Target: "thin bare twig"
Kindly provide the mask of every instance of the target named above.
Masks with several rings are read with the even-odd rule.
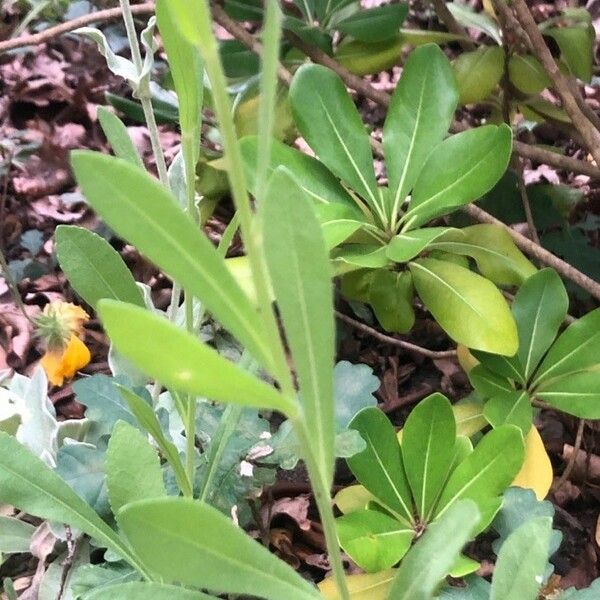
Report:
[[[384,343],[402,348],[406,350],[414,352],[426,357],[434,359],[448,358],[456,356],[456,350],[442,351],[434,351],[380,332],[373,328],[338,311],[335,311],[336,317],[356,329]]]
[[[446,4],[445,0],[432,0],[434,8],[439,20],[446,26],[449,32],[462,36],[467,39],[458,40],[458,42],[465,51],[472,51],[476,49],[476,44],[471,40],[469,38],[468,32],[458,23],[448,8]]]
[[[585,419],[580,419],[579,422],[573,451],[563,472],[553,488],[553,493],[557,493],[559,491],[569,478],[575,466],[578,455],[582,445],[585,423]]]
[[[0,42],[0,53],[28,46],[38,45],[49,41],[63,34],[68,33],[76,29],[98,22],[102,22],[118,20],[122,17],[121,7],[97,11],[65,22],[53,27],[48,28],[37,34],[26,35]],[[154,1],[132,6],[132,14],[139,15],[150,14],[154,12],[155,8]]]
[[[541,246],[540,240],[533,216],[528,194],[524,179],[523,169],[523,165],[521,160],[518,156],[514,156],[513,164],[517,177],[517,185],[525,215],[528,228],[531,238],[536,244]]]

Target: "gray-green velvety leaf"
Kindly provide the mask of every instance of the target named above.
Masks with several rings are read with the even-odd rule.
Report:
[[[405,470],[419,516],[426,522],[446,480],[453,460],[456,439],[456,427],[454,415],[449,401],[441,394],[432,394],[413,409],[404,426],[402,436],[402,453]]]
[[[109,226],[143,253],[189,292],[201,300],[215,317],[239,339],[254,357],[265,366],[270,366],[271,354],[268,343],[260,327],[255,308],[236,282],[216,249],[177,205],[175,198],[153,177],[121,160],[97,153],[81,151],[72,154],[72,162],[76,177],[88,201]]]
[[[373,395],[380,386],[380,381],[374,374],[372,368],[365,364],[353,364],[347,361],[340,361],[334,367],[334,389],[336,430],[341,431],[347,428],[353,417],[363,408],[377,406],[377,399]]]
[[[454,340],[471,348],[508,356],[514,355],[518,347],[518,340],[516,326],[507,304],[499,290],[489,281],[465,268],[449,262],[428,258],[409,263],[415,287],[419,296],[438,322]]]
[[[402,524],[392,517],[379,511],[366,509],[353,512],[336,519],[336,526],[341,547],[359,566],[369,573],[373,573],[390,568],[400,561],[409,549],[415,534],[414,529]]]
[[[111,300],[102,300],[98,306],[98,311],[109,336],[117,349],[135,365],[150,376],[160,381],[166,386],[175,390],[209,398],[213,400],[279,410],[287,414],[295,414],[297,408],[272,387],[221,356],[215,350],[192,335],[171,323],[167,319],[135,306]]]
[[[130,136],[124,123],[112,112],[103,107],[98,107],[97,115],[103,131],[115,155],[119,158],[126,160],[132,164],[141,168],[145,168],[143,162],[137,149]]]
[[[313,434],[314,450],[327,482],[333,478],[334,444],[333,366],[334,362],[335,327],[333,313],[333,292],[328,254],[312,205],[289,172],[279,168],[270,178],[261,211],[265,255],[276,300],[282,316],[286,336],[298,376],[303,416]]]
[[[497,559],[492,580],[490,600],[503,600],[517,597],[521,600],[536,600],[543,582],[549,554],[549,548],[552,524],[552,519],[548,517],[538,517],[527,522],[514,531],[503,544]]]
[[[311,64],[302,66],[295,74],[290,91],[290,99],[295,120],[300,132],[323,163],[336,175],[367,201],[372,208],[380,205],[373,165],[373,158],[368,136],[359,114],[342,81],[337,74],[322,66]]]
[[[364,451],[347,459],[348,465],[358,481],[367,488],[379,502],[405,523],[409,523],[413,521],[412,509],[412,498],[405,472],[400,445],[393,426],[385,414],[376,408],[367,408],[359,412],[350,423],[349,428],[358,430],[368,446]]]
[[[395,600],[431,600],[436,592],[440,583],[452,569],[463,547],[470,538],[480,519],[479,511],[476,504],[466,499],[452,506],[443,517],[431,524],[424,535],[413,547],[403,560],[397,573],[388,597]]]
[[[428,155],[444,138],[452,121],[458,100],[455,79],[448,60],[439,47],[432,43],[413,50],[408,59],[391,101],[384,127],[383,143],[390,188],[393,193],[393,212],[396,213],[415,183]]]
[[[191,499],[172,498],[145,500],[128,505],[121,512],[122,527],[133,548],[138,552],[145,563],[167,583],[177,582],[196,587],[212,589],[231,594],[249,594],[273,600],[284,598],[291,600],[315,600],[320,598],[317,590],[290,567],[249,536],[224,515],[212,507]]]
[[[525,378],[529,379],[544,355],[553,342],[568,311],[569,300],[565,287],[557,273],[552,269],[546,268],[527,279],[516,294],[512,307],[512,312],[516,321],[519,334],[519,348],[518,355],[520,362],[523,366]]]
[[[600,307],[574,322],[563,332],[552,346],[540,366],[535,378],[535,385],[551,379],[571,374],[581,370],[585,370],[600,364]]]
[[[409,209],[403,219],[406,228],[414,228],[429,221],[435,217],[444,215],[461,206],[479,198],[491,189],[495,185],[506,170],[512,149],[512,133],[508,126],[487,125],[451,136],[435,148],[428,157],[415,184]]]
[[[55,235],[57,256],[61,267],[75,291],[89,304],[94,307],[101,298],[109,298],[144,306],[143,297],[131,273],[118,253],[106,240],[85,228],[61,225],[57,229]]]
[[[155,449],[151,447],[147,440],[138,430],[123,421],[119,421],[116,425],[109,440],[106,458],[107,485],[110,503],[113,514],[118,518],[119,510],[128,503],[149,498],[161,497],[166,495],[159,457]]]
[[[509,486],[520,469],[524,459],[524,444],[522,435],[519,429],[512,425],[503,425],[486,434],[477,445],[474,450],[452,473],[440,497],[436,511],[437,518],[445,513],[452,504],[461,499],[468,498],[480,504],[494,498],[503,492],[505,488]]]

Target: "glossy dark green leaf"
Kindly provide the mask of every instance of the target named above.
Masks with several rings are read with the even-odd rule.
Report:
[[[263,17],[263,4],[262,0],[225,0],[224,7],[227,13],[233,18],[240,21],[262,21]]]
[[[260,70],[260,57],[247,48],[243,43],[234,39],[229,40],[222,40],[219,45],[219,51],[225,74],[228,78],[235,79],[242,79],[252,77],[256,77]]]
[[[175,199],[153,177],[121,160],[91,152],[82,151],[71,154],[76,177],[88,201],[110,227],[132,244],[193,295],[199,298],[221,323],[235,335],[255,358],[265,366],[269,366],[271,361],[269,345],[259,325],[256,310],[237,284],[216,249],[177,205]]]
[[[146,500],[130,504],[121,511],[122,528],[131,544],[151,570],[162,577],[165,583],[177,582],[192,586],[233,594],[246,594],[274,600],[285,598],[292,600],[314,600],[320,598],[317,590],[290,567],[249,536],[219,511],[205,504],[190,499],[172,497],[164,499]]]
[[[261,211],[265,256],[278,306],[282,316],[286,336],[299,380],[303,417],[311,429],[314,453],[317,457],[326,481],[330,482],[333,476],[334,452],[334,417],[332,372],[334,363],[335,329],[333,310],[333,292],[328,252],[310,200],[305,196],[293,177],[283,169],[278,169],[270,178]]]
[[[413,521],[412,509],[412,498],[405,472],[400,446],[393,426],[383,412],[376,408],[366,408],[357,414],[348,427],[358,431],[367,444],[367,448],[362,452],[347,459],[348,465],[358,481],[384,506],[405,523],[409,523]]]
[[[526,380],[524,376],[524,371],[517,354],[510,357],[473,350],[472,353],[475,358],[480,361],[483,366],[487,370],[496,376],[500,376],[507,379],[515,381],[521,384],[526,384]]]
[[[534,393],[535,397],[562,411],[584,419],[600,419],[600,373],[596,371],[590,371],[571,374],[542,384]]]
[[[403,219],[407,228],[413,228],[430,220],[435,217],[449,213],[455,208],[477,199],[490,190],[497,182],[506,170],[512,149],[512,133],[508,126],[489,125],[468,130],[448,138],[433,150],[427,159],[415,184],[409,209]]]
[[[589,313],[572,324],[563,332],[552,346],[540,366],[536,374],[534,386],[549,380],[592,368],[600,364],[600,308]]]
[[[400,561],[409,549],[415,534],[414,529],[402,524],[395,519],[379,511],[365,509],[347,514],[337,519],[336,524],[340,544],[343,549],[361,568],[370,573],[374,573],[390,568]]]
[[[519,348],[518,355],[526,379],[530,378],[542,358],[553,342],[568,311],[569,299],[562,280],[553,269],[546,268],[527,279],[516,294],[512,307],[512,312],[516,321],[519,334]]]
[[[508,392],[494,396],[486,402],[483,413],[488,422],[495,428],[505,424],[517,426],[525,437],[531,428],[533,417],[533,412],[531,404],[531,399],[526,391],[520,391]]]
[[[395,215],[416,181],[428,156],[436,145],[444,138],[453,119],[458,98],[454,76],[448,60],[437,45],[426,45],[413,51],[407,61],[401,78],[393,95],[384,126],[383,143],[390,188],[393,194],[393,214]]]
[[[324,164],[334,173],[368,202],[372,208],[380,204],[373,164],[373,158],[368,136],[359,114],[342,81],[337,74],[322,66],[312,64],[302,66],[296,73],[290,89],[290,99],[296,123],[302,135]]]
[[[421,299],[447,333],[456,341],[472,348],[509,356],[513,355],[517,351],[518,343],[516,326],[507,304],[499,290],[489,281],[465,268],[448,262],[434,259],[419,259],[409,264],[415,287]]]
[[[488,98],[500,83],[504,70],[504,64],[505,56],[503,48],[496,46],[482,46],[476,50],[460,54],[453,64],[459,95],[460,104],[468,104],[480,102]]]
[[[57,256],[61,267],[75,291],[89,304],[94,307],[100,299],[107,298],[131,303],[140,306],[144,306],[144,301],[140,290],[137,286],[131,273],[118,253],[108,242],[96,234],[86,229],[79,227],[62,225],[57,228],[55,235]]]
[[[392,38],[397,34],[408,12],[408,6],[405,4],[390,4],[367,9],[363,9],[356,12],[350,16],[335,23],[334,28],[343,33],[349,35],[358,40],[370,43],[382,41]]]
[[[440,497],[436,510],[436,517],[443,515],[456,501],[467,498],[474,501],[483,508],[491,500],[502,493],[510,484],[521,468],[524,458],[524,444],[522,435],[519,429],[512,425],[503,425],[488,433],[482,438],[473,451],[452,473]]]
[[[162,317],[144,309],[116,301],[104,300],[99,303],[98,311],[109,336],[119,352],[144,372],[172,389],[219,401],[273,409],[292,414],[297,410],[276,390],[218,354],[214,349]]]
[[[407,478],[409,482],[417,511],[422,520],[427,521],[444,484],[446,482],[453,459],[456,437],[456,427],[454,415],[449,401],[441,394],[433,394],[415,406],[410,414],[402,431],[402,454]]]
[[[415,318],[413,303],[414,292],[411,275],[408,271],[400,272],[391,271],[384,269],[376,269],[371,279],[368,294],[368,301],[373,309],[378,321],[385,330],[392,332],[405,333],[409,331],[414,324]]]
[[[115,155],[116,156],[123,159],[140,168],[144,168],[143,162],[138,151],[122,121],[112,112],[103,107],[98,107],[97,115],[103,131]]]
[[[384,70],[390,69],[401,61],[401,52],[403,44],[403,39],[400,35],[382,42],[370,43],[363,42],[356,40],[351,40],[347,38],[336,47],[334,56],[336,60],[352,73],[361,76],[379,73]]]
[[[471,537],[480,519],[479,511],[474,503],[467,500],[458,503],[451,507],[442,518],[431,524],[423,536],[405,557],[398,570],[388,597],[395,600],[432,600],[441,582],[453,567],[463,547]]]
[[[133,501],[166,496],[159,456],[155,449],[151,447],[147,440],[147,436],[143,435],[136,429],[123,421],[119,421],[114,428],[108,444],[106,459],[106,474],[109,498],[113,514],[118,517],[119,510],[125,505]]]

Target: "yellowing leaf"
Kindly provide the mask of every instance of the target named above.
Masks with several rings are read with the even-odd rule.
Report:
[[[396,573],[396,569],[389,569],[372,574],[367,574],[351,575],[346,577],[351,600],[386,600],[393,580]],[[319,589],[323,597],[327,600],[338,600],[341,598],[338,592],[333,578],[328,578],[319,584]]]
[[[457,358],[460,365],[467,375],[473,368],[479,364],[479,362],[471,353],[467,347],[461,344],[458,344],[456,349],[457,351]]]
[[[533,425],[525,439],[525,460],[521,470],[513,481],[512,486],[532,489],[535,493],[538,500],[543,500],[549,492],[553,478],[552,466],[550,460],[538,431]]]
[[[334,502],[343,514],[347,514],[355,511],[364,509],[370,501],[374,499],[371,493],[362,485],[352,485],[341,490],[335,495]]]
[[[484,428],[488,423],[483,414],[483,405],[475,402],[466,402],[459,404],[453,405],[452,408],[456,422],[457,431],[457,435],[461,435],[466,437],[470,437]]]

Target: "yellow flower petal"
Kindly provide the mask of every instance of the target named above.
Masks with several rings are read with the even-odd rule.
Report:
[[[549,492],[553,479],[553,473],[551,463],[539,433],[536,427],[533,425],[525,439],[525,460],[521,470],[513,481],[512,486],[532,489],[535,493],[538,500],[543,500]]]
[[[40,362],[45,371],[50,382],[54,385],[59,386],[63,385],[65,379],[69,379],[73,377],[77,371],[84,367],[90,362],[91,358],[90,351],[82,340],[73,334],[63,352],[47,352],[42,358]]]

